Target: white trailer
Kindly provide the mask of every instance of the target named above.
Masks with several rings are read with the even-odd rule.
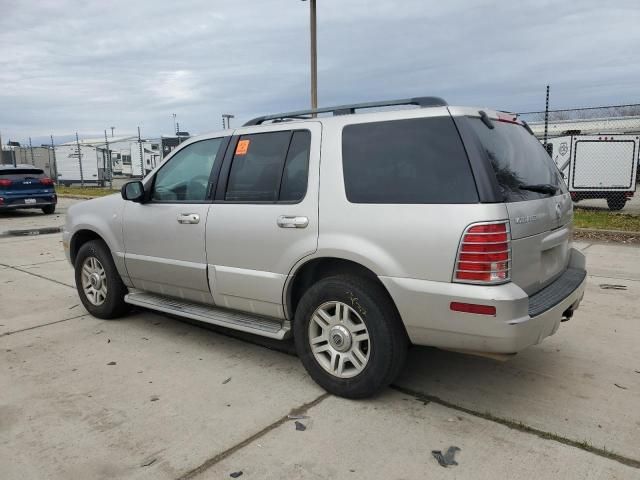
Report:
[[[143,140],[141,143],[136,141],[131,143],[131,175],[139,177],[144,176],[156,167],[160,160],[160,152],[159,143],[147,140]]]
[[[547,142],[550,155],[562,173],[574,201],[597,198],[606,199],[610,210],[619,210],[623,208],[627,200],[633,196],[636,189],[640,144],[639,135],[630,135],[604,134],[600,135],[569,135],[548,139]]]
[[[106,178],[106,174],[105,149],[92,145],[86,145],[70,142],[70,143],[59,145],[55,147],[55,152],[58,176],[57,182],[64,185],[79,184],[102,184]]]

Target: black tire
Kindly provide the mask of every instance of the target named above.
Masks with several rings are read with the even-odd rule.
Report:
[[[100,240],[93,240],[82,245],[75,259],[75,279],[77,291],[84,306],[93,316],[103,319],[111,319],[121,317],[130,310],[130,306],[124,302],[124,297],[128,291],[126,287],[123,283],[116,268],[110,251],[106,244]],[[99,262],[104,271],[106,282],[106,296],[100,305],[96,305],[90,301],[83,288],[82,271],[85,261],[90,257],[96,258]]]
[[[56,206],[55,204],[51,205],[48,205],[43,207],[42,210],[44,214],[52,214],[55,212]]]
[[[627,198],[623,195],[614,195],[616,196],[611,196],[606,199],[609,210],[614,211],[619,211],[623,209],[626,203]]]
[[[338,275],[322,279],[305,292],[297,307],[294,320],[293,331],[297,353],[310,376],[321,386],[330,393],[347,398],[362,398],[372,396],[394,381],[402,369],[406,358],[408,339],[396,309],[384,288],[372,280],[350,275]],[[330,373],[318,362],[311,350],[309,330],[315,310],[328,302],[342,302],[358,311],[358,315],[367,328],[370,340],[367,349],[369,353],[368,361],[361,372],[350,378],[341,378]]]

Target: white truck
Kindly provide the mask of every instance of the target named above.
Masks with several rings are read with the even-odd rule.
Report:
[[[547,146],[549,153],[561,172],[568,186],[572,199],[576,202],[586,199],[606,199],[609,210],[621,210],[635,193],[638,168],[640,139],[638,135],[601,134],[603,135],[568,135],[547,139]]]

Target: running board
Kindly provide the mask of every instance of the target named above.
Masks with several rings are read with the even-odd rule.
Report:
[[[188,301],[142,292],[136,292],[125,295],[125,302],[134,305],[183,317],[229,328],[270,338],[281,340],[289,336],[290,330],[290,322],[270,317],[235,311]]]

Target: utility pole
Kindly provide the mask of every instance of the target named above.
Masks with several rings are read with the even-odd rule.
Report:
[[[317,43],[316,20],[316,0],[310,0],[310,59],[311,81],[311,107],[313,110],[317,109]]]
[[[78,133],[76,131],[76,139],[77,151],[79,166],[81,182],[81,187],[84,187],[84,181],[82,165],[82,156],[81,149],[79,141]]]
[[[57,184],[58,178],[57,163],[53,136],[52,135],[50,136],[51,142],[51,147],[53,154],[53,169],[55,176],[55,181]]]
[[[107,132],[105,128],[104,135],[105,133],[106,150],[107,176],[109,183],[109,189],[112,189],[112,170],[111,153],[109,148],[109,144],[107,136]],[[112,128],[112,133],[114,127],[110,127]],[[113,133],[112,136],[113,138]]]
[[[33,150],[31,137],[29,137],[29,144],[31,160],[31,165],[33,165],[35,166],[34,158],[34,154]]]
[[[141,178],[144,178],[144,165],[143,150],[141,137],[140,128],[138,125],[138,140],[140,157],[141,173]]]
[[[111,126],[110,129],[111,127],[111,136],[113,139],[114,135],[115,126]]]
[[[172,115],[173,117],[174,131],[177,135],[178,130],[178,127],[176,121],[176,114],[174,113]]]

